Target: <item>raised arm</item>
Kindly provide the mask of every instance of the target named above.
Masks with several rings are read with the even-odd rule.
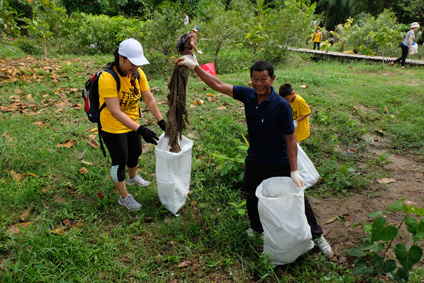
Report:
[[[221,81],[216,77],[210,74],[204,70],[197,64],[193,61],[185,56],[183,56],[183,57],[176,60],[177,65],[183,65],[195,71],[198,76],[210,87],[216,91],[218,91],[227,95],[231,97],[233,96],[233,86],[229,84],[225,83]]]

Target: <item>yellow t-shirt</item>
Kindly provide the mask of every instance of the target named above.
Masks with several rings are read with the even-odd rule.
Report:
[[[114,97],[118,97],[121,111],[128,115],[132,120],[137,122],[139,115],[139,102],[141,99],[141,92],[149,90],[147,79],[143,71],[139,67],[138,70],[140,77],[139,81],[131,74],[129,77],[125,76],[124,77],[120,76],[118,72],[117,73],[120,79],[120,89],[118,94],[116,82],[112,75],[103,71],[99,78],[99,105],[101,106],[105,100],[104,98]],[[126,133],[132,131],[132,130],[113,117],[107,106],[101,111],[100,118],[102,130],[109,133]],[[134,87],[131,84],[131,80],[135,80],[135,85],[138,91],[135,91]],[[116,71],[115,66],[114,69]]]
[[[296,96],[295,100],[291,103],[290,104],[292,108],[293,114],[293,120],[297,120],[300,116],[310,114],[311,112],[310,108],[306,102],[300,95],[296,94]],[[306,118],[299,122],[297,127],[295,130],[296,141],[301,141],[305,139],[309,136],[310,132],[309,123],[309,116],[306,117]]]
[[[314,33],[313,37],[313,41],[316,42],[321,42],[321,37],[322,33],[321,32],[317,32],[315,33]]]

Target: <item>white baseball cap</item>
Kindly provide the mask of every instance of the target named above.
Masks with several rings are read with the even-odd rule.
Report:
[[[133,65],[139,66],[149,64],[148,60],[144,57],[143,49],[140,43],[136,40],[132,38],[130,38],[121,42],[119,47],[118,54],[119,54],[128,58]]]

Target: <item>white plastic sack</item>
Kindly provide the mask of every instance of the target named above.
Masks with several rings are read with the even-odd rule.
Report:
[[[300,146],[299,144],[297,145],[298,149],[297,161],[298,171],[299,173],[304,180],[304,186],[303,188],[304,190],[316,184],[320,177],[320,176],[313,164],[309,158]]]
[[[417,45],[414,41],[412,44],[412,47],[409,53],[411,55],[418,53],[418,43]]]
[[[274,177],[265,180],[260,184],[256,190],[256,195],[259,199],[258,206],[258,210],[260,218],[264,231],[264,251],[275,265],[282,265],[294,262],[298,257],[313,248],[314,246],[310,229],[305,213],[304,200],[304,191],[298,188],[292,180],[288,177]],[[278,191],[278,197],[269,197],[266,193]]]
[[[191,166],[193,141],[183,136],[179,143],[181,150],[179,153],[174,153],[169,151],[169,139],[162,134],[159,138],[158,144],[155,148],[156,162],[156,174],[158,194],[161,202],[169,211],[175,215],[182,208],[185,203],[187,195],[189,190],[191,173]]]

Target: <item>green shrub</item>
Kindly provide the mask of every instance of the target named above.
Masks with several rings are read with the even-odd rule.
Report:
[[[26,54],[35,55],[41,55],[43,52],[42,47],[40,43],[33,39],[31,39],[24,37],[22,37],[15,40],[15,42],[18,48],[25,52]]]

